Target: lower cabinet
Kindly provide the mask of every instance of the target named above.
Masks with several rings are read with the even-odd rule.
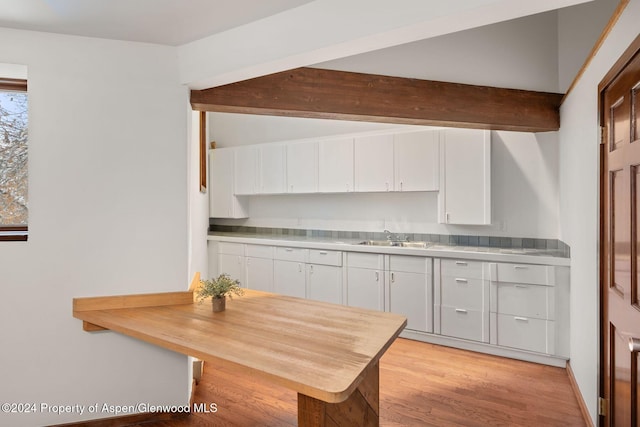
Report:
[[[569,354],[569,268],[560,266],[488,262],[480,260],[472,260],[325,250],[218,242],[210,247],[218,252],[210,255],[211,263],[218,263],[209,273],[225,273],[240,281],[243,287],[349,306],[396,313],[407,317],[406,337],[545,363],[554,355],[560,364]]]
[[[239,280],[241,286],[246,288],[246,262],[244,254],[244,245],[242,244],[219,242],[218,247],[218,264],[217,268],[218,274],[228,274],[233,279]]]
[[[306,282],[305,275],[305,264],[302,262],[278,260],[274,260],[274,292],[285,295],[304,298],[306,297],[305,286]]]
[[[436,322],[435,332],[442,335],[481,342],[489,342],[489,292],[488,269],[486,263],[479,261],[438,259],[434,262],[435,266],[437,284],[435,294],[435,308]]]
[[[307,298],[313,300],[339,304],[343,304],[343,300],[342,267],[330,265],[312,264],[307,264]]]
[[[384,300],[384,268],[383,255],[375,254],[353,253],[347,254],[347,299],[346,304],[350,306],[375,310],[384,311],[385,307]]]
[[[390,255],[388,259],[388,274],[387,311],[407,316],[407,329],[425,332],[433,332],[433,308],[432,265],[432,259],[424,257]]]

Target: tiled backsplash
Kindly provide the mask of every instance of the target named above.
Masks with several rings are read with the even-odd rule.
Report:
[[[459,246],[528,249],[556,250],[566,257],[570,257],[570,247],[563,242],[557,239],[520,238],[508,237],[460,235],[427,234],[415,233],[398,233],[411,241],[426,241]],[[269,234],[279,236],[296,236],[323,237],[341,239],[384,240],[388,237],[382,232],[360,232],[325,230],[314,230],[279,228],[272,228],[237,226],[229,226],[210,224],[210,231],[219,232],[234,232],[252,234]]]

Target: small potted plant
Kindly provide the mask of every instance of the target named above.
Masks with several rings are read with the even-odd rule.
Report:
[[[201,285],[197,294],[199,302],[201,302],[205,299],[211,297],[213,312],[220,312],[225,310],[226,302],[226,296],[232,297],[232,295],[242,296],[244,292],[240,286],[240,282],[231,278],[228,274],[224,273],[215,278],[200,281]]]

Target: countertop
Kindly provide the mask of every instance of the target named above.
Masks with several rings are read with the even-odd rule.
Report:
[[[325,237],[318,237],[231,232],[210,232],[207,239],[211,241],[217,241],[237,243],[295,247],[302,248],[374,253],[397,255],[406,255],[477,260],[493,262],[508,262],[562,266],[570,266],[570,259],[564,256],[562,251],[550,249],[509,248],[474,246],[459,246],[436,243],[426,248],[413,248],[378,246],[358,245],[364,239],[352,239]]]

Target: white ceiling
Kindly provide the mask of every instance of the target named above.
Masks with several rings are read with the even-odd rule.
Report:
[[[112,39],[154,43],[166,45],[177,46],[288,10],[312,1],[313,0],[0,0],[0,27]]]

